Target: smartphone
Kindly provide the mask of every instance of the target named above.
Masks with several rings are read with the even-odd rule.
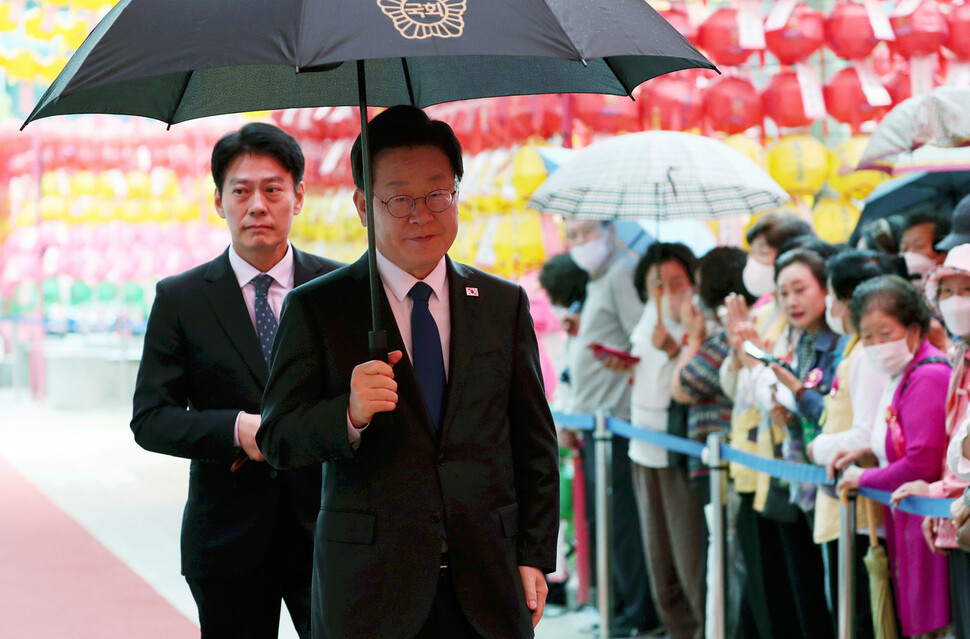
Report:
[[[606,344],[599,342],[593,342],[588,346],[593,352],[594,356],[598,359],[602,359],[608,355],[619,358],[624,364],[631,366],[639,362],[640,358],[633,355],[628,351]]]
[[[742,347],[744,353],[768,365],[773,364],[777,364],[790,371],[792,370],[791,367],[766,351],[757,346],[750,341],[747,340],[743,342]]]
[[[582,309],[582,301],[576,300],[567,308],[567,313],[574,315],[578,315]]]

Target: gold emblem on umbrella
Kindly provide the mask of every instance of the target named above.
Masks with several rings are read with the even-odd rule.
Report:
[[[411,0],[376,0],[383,13],[392,19],[395,27],[403,37],[410,39],[424,39],[432,37],[447,38],[460,37],[464,29],[463,17],[466,7],[466,0],[440,0],[429,2],[419,2]]]

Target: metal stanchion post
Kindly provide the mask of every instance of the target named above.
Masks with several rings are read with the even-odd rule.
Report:
[[[855,635],[855,609],[856,605],[855,588],[855,548],[856,526],[856,494],[848,494],[844,490],[840,500],[840,536],[838,542],[839,565],[838,570],[838,639],[852,639]]]
[[[710,471],[710,496],[713,512],[710,539],[712,546],[712,565],[707,568],[713,571],[713,577],[711,581],[714,599],[713,614],[714,635],[709,639],[726,639],[727,631],[726,602],[726,590],[727,586],[726,573],[727,561],[725,547],[726,534],[725,507],[723,500],[725,480],[720,451],[721,435],[713,433],[707,438],[707,460]]]
[[[611,560],[612,540],[612,460],[611,433],[607,428],[607,413],[601,410],[596,413],[594,436],[595,448],[595,505],[597,538],[596,543],[597,573],[597,600],[600,616],[600,639],[612,639],[611,631],[612,621],[612,564]]]

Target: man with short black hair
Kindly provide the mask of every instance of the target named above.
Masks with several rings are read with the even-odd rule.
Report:
[[[182,521],[182,571],[197,602],[202,638],[267,639],[278,637],[281,601],[285,602],[301,639],[310,637],[309,595],[312,558],[312,537],[320,490],[319,468],[280,473],[265,463],[254,438],[260,423],[260,405],[282,301],[289,290],[337,267],[338,263],[297,250],[287,241],[294,216],[301,212],[304,200],[304,158],[297,141],[276,126],[253,122],[219,140],[213,149],[211,167],[215,183],[214,201],[217,213],[227,221],[233,244],[217,259],[159,282],[146,333],[144,350],[135,388],[131,426],[138,444],[150,451],[191,459],[188,497]],[[236,459],[247,462],[236,472],[230,471]]]
[[[313,632],[316,639],[467,638],[507,639],[531,637],[543,611],[547,588],[543,574],[554,571],[559,509],[558,448],[551,414],[543,392],[537,344],[525,291],[519,286],[451,260],[447,254],[458,231],[457,191],[463,171],[460,147],[450,127],[409,106],[394,106],[375,117],[368,125],[380,302],[391,349],[386,361],[370,359],[368,337],[371,321],[368,256],[293,292],[287,299],[263,405],[264,420],[256,439],[270,463],[280,469],[325,464],[324,490],[317,525],[313,596]],[[360,137],[352,148],[356,207],[362,223],[366,225]]]

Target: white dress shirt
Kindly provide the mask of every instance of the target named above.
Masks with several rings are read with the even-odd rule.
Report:
[[[278,321],[279,319],[284,298],[294,287],[294,253],[290,244],[282,259],[266,273],[273,278],[267,296],[271,308]],[[256,331],[255,306],[256,291],[252,280],[263,273],[243,259],[236,251],[234,246],[230,246],[228,253],[229,261],[240,287],[251,322]],[[238,434],[239,417],[245,411],[241,411],[237,416],[234,428],[234,446],[240,446]]]
[[[405,346],[409,360],[413,362],[411,326],[411,314],[413,307],[413,300],[407,295],[416,282],[423,281],[434,290],[428,301],[429,309],[438,329],[444,364],[446,380],[449,372],[450,354],[450,301],[448,293],[446,260],[443,256],[433,270],[423,280],[419,280],[393,263],[377,251],[376,259],[378,269],[391,310]],[[349,407],[347,419],[349,440],[352,447],[356,448],[366,424],[359,428],[353,426],[350,420]]]

